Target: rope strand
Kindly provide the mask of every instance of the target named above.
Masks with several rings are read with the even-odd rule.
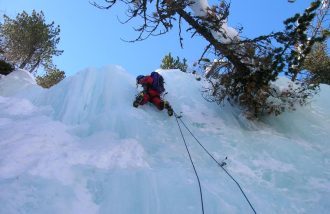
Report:
[[[196,169],[194,164],[189,150],[183,134],[182,131],[181,127],[178,120],[177,116],[175,114],[176,121],[178,125],[181,135],[182,138],[186,148],[187,152],[189,156],[190,161],[192,165],[198,182],[200,195],[201,204],[202,212],[204,214],[204,212],[203,197],[202,192],[201,185],[199,177]]]
[[[176,117],[177,123],[179,118],[180,121],[183,125],[197,142],[210,157],[217,163],[219,167],[224,170],[227,175],[235,182],[238,187],[251,208],[255,214],[256,214],[256,212],[254,208],[243,190],[240,185],[228,171],[223,167],[224,165],[218,162],[211,154],[201,143],[194,135],[186,125],[181,118],[181,116],[178,116],[174,111],[174,113]]]

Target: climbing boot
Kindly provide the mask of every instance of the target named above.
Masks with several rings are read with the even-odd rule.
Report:
[[[133,103],[133,107],[137,108],[139,106],[139,102],[137,102],[136,99]]]
[[[133,101],[133,106],[136,108],[139,106],[143,99],[144,95],[142,92],[141,93],[137,95],[134,102]]]
[[[167,112],[169,116],[172,116],[174,112],[173,111],[172,107],[170,105],[167,101],[164,101],[164,108],[167,109]]]

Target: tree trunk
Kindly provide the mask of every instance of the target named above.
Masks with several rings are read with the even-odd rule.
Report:
[[[213,36],[209,31],[209,30],[202,26],[193,19],[187,12],[180,8],[175,11],[186,21],[201,35],[209,42],[229,60],[236,68],[238,70],[245,72],[249,71],[249,69],[242,63],[240,58],[236,56],[235,57],[235,52],[229,48],[228,49],[229,45],[225,45],[221,43],[213,37]]]
[[[20,69],[24,69],[25,67],[30,61],[31,60],[34,53],[34,52],[33,50],[21,64],[19,67]]]
[[[297,73],[293,73],[295,74],[291,77],[291,81],[295,82],[293,81],[295,81],[297,77]]]
[[[23,68],[27,65],[28,61],[32,58],[29,58],[25,59],[21,65],[18,67],[21,69],[25,69]]]
[[[41,60],[39,58],[37,62],[37,64],[36,62],[32,68],[31,68],[29,72],[32,73],[39,65]]]

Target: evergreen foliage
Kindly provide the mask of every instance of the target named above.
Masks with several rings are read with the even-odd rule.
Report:
[[[14,66],[4,60],[1,60],[0,58],[0,74],[3,75],[7,75],[13,71],[14,70]]]
[[[311,52],[307,55],[306,59],[303,65],[303,69],[305,69],[308,71],[307,74],[305,74],[304,78],[306,78],[306,81],[311,83],[312,84],[319,84],[321,83],[330,85],[330,57],[327,53],[327,47],[326,43],[316,43],[313,47]]]
[[[17,65],[19,68],[29,70],[32,74],[40,65],[44,67],[53,67],[52,57],[62,54],[63,51],[57,49],[56,47],[60,40],[59,36],[60,30],[59,26],[54,27],[54,22],[49,24],[45,23],[45,18],[42,11],[39,13],[33,10],[32,14],[30,15],[24,11],[18,14],[14,20],[4,14],[4,22],[0,26],[0,38],[1,36],[0,48],[4,53],[5,58],[9,61]]]
[[[178,56],[175,60],[171,55],[171,53],[170,52],[167,56],[166,54],[162,61],[162,64],[159,66],[163,69],[179,69],[184,72],[187,72],[187,63],[186,65],[187,60],[184,58],[182,62],[181,62],[179,57]]]
[[[37,76],[36,78],[37,84],[43,87],[44,88],[49,88],[55,85],[65,78],[65,72],[60,70],[56,68],[47,68],[47,73],[42,76]]]
[[[303,14],[297,14],[290,18],[284,21],[285,29],[283,32],[278,32],[246,41],[237,45],[233,43],[232,48],[235,50],[240,50],[239,54],[243,65],[239,65],[229,60],[225,57],[220,58],[221,64],[217,67],[218,71],[218,75],[210,79],[212,87],[206,90],[205,97],[209,100],[221,103],[227,100],[234,104],[238,104],[246,113],[250,117],[260,117],[266,114],[272,114],[277,115],[287,110],[295,110],[297,105],[303,105],[307,104],[312,96],[318,92],[318,85],[308,83],[297,79],[298,76],[301,72],[304,61],[314,43],[323,41],[325,38],[323,35],[319,36],[308,37],[307,30],[313,20],[320,5],[320,1],[314,1],[311,5]],[[271,83],[281,74],[283,74],[296,82],[295,86],[283,91],[274,90],[275,86]]]

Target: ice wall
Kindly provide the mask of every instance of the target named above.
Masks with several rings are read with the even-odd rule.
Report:
[[[119,66],[109,66],[98,69],[86,69],[47,90],[35,86],[18,91],[4,87],[0,95],[0,213],[142,213],[158,214],[179,213],[201,213],[198,185],[183,144],[175,119],[149,105],[133,109],[132,102],[137,91],[134,77]],[[321,94],[310,105],[295,112],[257,122],[247,121],[230,106],[220,107],[203,99],[200,94],[202,82],[196,81],[193,75],[177,71],[161,71],[164,76],[168,93],[165,97],[172,105],[175,111],[183,114],[182,118],[200,141],[219,161],[228,156],[226,169],[239,181],[258,213],[326,213],[330,208],[330,154],[329,137],[330,115],[329,86],[322,86]],[[205,213],[253,213],[236,186],[200,148],[187,131],[183,131],[201,180],[204,199]],[[0,86],[4,84],[0,79]]]

